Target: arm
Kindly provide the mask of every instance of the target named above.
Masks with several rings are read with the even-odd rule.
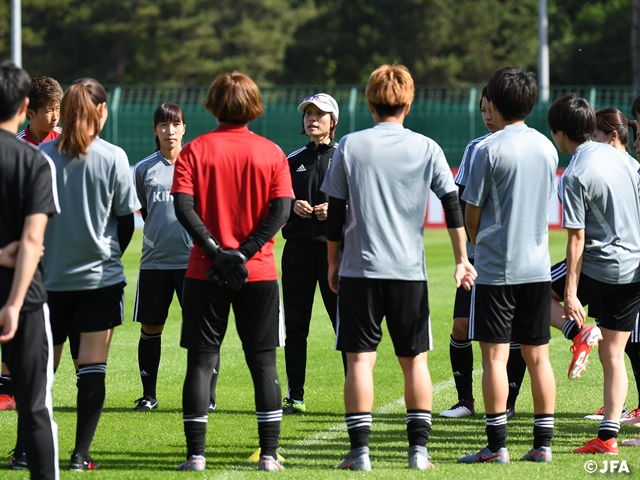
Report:
[[[461,209],[457,194],[453,191],[444,195],[440,198],[445,212],[445,218],[454,253],[456,265],[454,276],[457,288],[461,285],[469,291],[477,275],[475,270],[468,260],[466,250],[465,232],[463,226],[463,221]]]
[[[267,216],[255,232],[244,240],[238,250],[248,259],[252,257],[258,251],[281,229],[288,219],[291,206],[292,198],[283,197],[270,200],[269,211]]]
[[[10,292],[6,303],[0,310],[0,343],[6,343],[13,338],[18,327],[19,315],[28,289],[40,260],[42,253],[44,234],[48,218],[46,214],[39,213],[26,216],[16,260],[14,275]]]
[[[334,293],[338,294],[340,262],[340,248],[346,216],[346,200],[340,199],[330,196],[328,204],[328,212],[330,212],[327,218],[327,233],[328,265],[328,280],[330,288]]]
[[[134,213],[128,215],[116,217],[117,221],[117,231],[118,239],[120,246],[121,252],[124,253],[130,242],[132,237],[135,230],[135,226]]]
[[[566,253],[566,265],[567,269],[564,302],[565,319],[573,319],[580,328],[583,325],[586,317],[585,311],[577,296],[577,291],[582,265],[585,239],[584,234],[584,229],[567,229],[568,235],[568,239]]]
[[[0,266],[7,268],[15,268],[16,261],[20,243],[19,241],[15,241],[6,245],[0,249]]]
[[[477,207],[473,205],[467,203],[466,206],[465,216],[466,226],[466,230],[469,237],[471,243],[475,246],[476,244],[476,240],[479,229],[480,220],[482,209],[482,207]]]

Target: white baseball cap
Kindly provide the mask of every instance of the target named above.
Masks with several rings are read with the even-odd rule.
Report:
[[[339,108],[337,103],[335,99],[331,96],[325,93],[319,93],[306,96],[298,107],[298,111],[304,112],[306,107],[310,104],[313,104],[318,107],[321,111],[329,113],[333,115],[335,119],[339,119]]]

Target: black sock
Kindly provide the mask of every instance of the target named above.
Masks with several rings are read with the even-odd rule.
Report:
[[[522,357],[520,345],[515,343],[510,343],[510,353],[507,365],[507,370],[509,385],[509,392],[507,402],[508,405],[514,407],[526,372],[526,363],[523,357]]]
[[[638,408],[640,408],[640,343],[633,343],[630,341],[628,341],[625,348],[625,352],[629,358],[631,365],[635,381],[638,394]]]
[[[276,367],[276,353],[274,349],[265,351],[245,351],[245,358],[251,373],[254,385],[256,410],[261,455],[267,455],[275,458],[279,442],[282,414],[281,401],[282,395]]]
[[[220,368],[220,357],[218,353],[216,365],[214,367],[211,378],[210,385],[210,403],[216,405],[216,392],[218,379]]]
[[[620,422],[613,420],[602,420],[599,427],[598,436],[601,440],[606,441],[612,438],[617,438],[619,433],[620,427]]]
[[[486,432],[488,440],[488,446],[490,451],[494,453],[498,452],[499,448],[506,447],[507,431],[507,425],[506,412],[494,414],[486,414]]]
[[[349,413],[345,415],[345,422],[347,426],[350,442],[351,449],[360,448],[360,447],[369,446],[369,440],[371,432],[372,418],[371,412],[358,412],[354,413]]]
[[[0,375],[0,394],[2,394],[7,395],[13,397],[13,384],[11,379],[11,375]]]
[[[141,379],[143,387],[143,396],[147,397],[156,398],[156,390],[158,371],[161,355],[161,346],[162,332],[155,334],[150,334],[141,330],[138,348],[138,361]]]
[[[580,333],[581,329],[577,325],[575,321],[571,320],[566,320],[561,329],[563,334],[568,340],[572,340]]]
[[[554,414],[536,414],[534,417],[534,426],[533,431],[534,439],[533,448],[536,449],[542,446],[550,447],[550,443],[554,433]]]
[[[416,445],[426,447],[431,432],[432,418],[431,411],[427,410],[407,410],[406,422],[407,428],[407,433],[410,447]]]
[[[193,455],[204,455],[205,449],[209,399],[207,386],[210,381],[212,371],[219,353],[200,352],[189,350],[187,356],[187,372],[183,388],[182,402],[183,406],[183,421],[187,447],[187,458]]]
[[[78,373],[77,416],[76,441],[74,453],[79,455],[85,459],[89,457],[89,449],[93,439],[104,404],[105,394],[105,378],[107,365],[104,363],[90,364],[80,365]]]
[[[468,340],[459,341],[450,336],[450,359],[459,400],[465,399],[468,400],[473,400],[472,385],[473,363],[473,353],[472,342]]]

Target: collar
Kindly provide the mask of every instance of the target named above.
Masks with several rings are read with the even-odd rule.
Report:
[[[319,144],[317,148],[316,145],[313,141],[310,141],[308,145],[307,144],[307,149],[312,151],[316,151],[320,153],[323,153],[332,148],[336,145],[336,143],[333,139],[327,144],[323,144],[325,143]]]
[[[217,132],[227,132],[231,131],[240,132],[249,132],[248,125],[246,124],[242,125],[226,124],[220,124],[212,131]]]

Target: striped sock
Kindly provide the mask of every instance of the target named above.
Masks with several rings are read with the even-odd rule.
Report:
[[[561,329],[563,334],[568,340],[572,340],[580,333],[580,329],[577,325],[574,320],[566,320]]]
[[[542,446],[550,447],[550,443],[554,433],[554,414],[540,414],[538,415],[534,415],[534,426],[533,430],[534,438],[534,442],[533,447],[536,449]]]
[[[349,413],[344,416],[350,440],[351,449],[362,447],[368,447],[370,434],[371,434],[372,416],[371,412],[358,412],[354,413]]]
[[[601,440],[606,441],[612,438],[617,438],[619,433],[620,427],[620,421],[612,420],[602,420],[599,427],[598,436]]]
[[[259,439],[261,451],[261,455],[271,456],[276,459],[281,427],[282,413],[282,409],[278,408],[277,410],[262,412],[256,412],[258,427]]]
[[[183,423],[187,446],[187,458],[189,458],[193,455],[204,455],[205,451],[206,435],[208,415],[191,415],[183,414]]]
[[[86,459],[89,455],[89,449],[93,439],[103,408],[105,396],[105,389],[106,363],[100,363],[96,364],[91,364],[79,365],[79,369],[77,374],[78,382],[77,407],[76,446],[73,451]]]
[[[508,433],[507,430],[507,417],[506,412],[494,414],[486,414],[486,432],[488,440],[488,446],[490,451],[494,453],[498,451],[501,447],[506,447],[506,441]]]
[[[409,440],[409,446],[426,446],[430,435],[432,424],[432,415],[430,410],[407,410],[406,420],[408,440]]]

